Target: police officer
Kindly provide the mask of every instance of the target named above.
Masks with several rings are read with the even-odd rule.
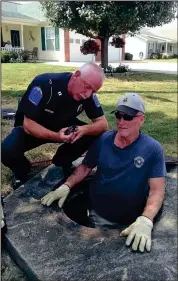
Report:
[[[97,65],[93,63],[87,63],[74,73],[67,72],[65,73],[47,73],[39,75],[31,82],[21,100],[16,114],[14,127],[12,131],[2,143],[2,163],[13,171],[15,178],[14,185],[14,189],[21,185],[27,180],[27,176],[31,169],[31,165],[28,159],[24,156],[24,152],[28,151],[45,143],[64,143],[58,149],[51,162],[57,166],[62,166],[66,173],[71,166],[73,161],[82,155],[89,147],[94,140],[101,134],[109,128],[101,106],[95,93],[99,90],[103,83],[104,79],[104,74],[101,68]],[[91,124],[84,123],[76,117],[84,110],[88,118],[92,120]],[[67,135],[65,133],[67,128],[72,125],[77,125],[77,130]]]

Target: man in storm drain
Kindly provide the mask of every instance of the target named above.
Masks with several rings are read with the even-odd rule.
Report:
[[[88,176],[92,169],[97,166],[97,170],[90,183],[89,191],[92,207],[89,213],[89,221],[91,227],[100,227],[117,228],[121,230],[121,236],[127,236],[126,243],[127,247],[131,244],[134,251],[138,250],[142,252],[151,250],[151,234],[155,218],[161,208],[164,199],[166,170],[165,165],[164,153],[161,144],[151,137],[141,133],[140,128],[144,123],[145,119],[145,106],[143,101],[139,95],[135,93],[127,93],[119,98],[116,109],[111,112],[115,114],[116,120],[117,130],[105,132],[100,138],[96,140],[88,151],[82,163],[66,181],[66,182],[57,189],[47,194],[41,200],[41,204],[49,206],[55,200],[59,200],[59,207],[63,207],[62,206],[72,188]]]

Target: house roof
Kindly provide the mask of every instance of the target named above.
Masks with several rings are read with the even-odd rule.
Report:
[[[177,41],[175,37],[169,37],[170,33],[168,32],[162,31],[162,34],[161,32],[157,32],[155,31],[156,29],[155,30],[151,30],[151,32],[149,29],[143,28],[137,33],[136,37],[137,36],[145,40],[157,41],[162,42],[175,42]]]
[[[24,20],[32,20],[32,21],[36,20],[40,22],[42,21],[46,21],[46,19],[42,10],[41,11],[41,6],[40,2],[36,1],[32,2],[23,4],[12,2],[2,2],[2,17],[9,18]]]
[[[177,33],[177,27],[175,28],[165,29],[163,29],[159,28],[161,29],[156,29],[153,31],[154,35],[168,38],[172,40],[176,40],[177,42],[177,36],[178,38]]]

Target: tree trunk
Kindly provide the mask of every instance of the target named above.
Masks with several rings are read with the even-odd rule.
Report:
[[[109,37],[105,37],[101,39],[101,65],[103,69],[104,67],[104,71],[108,66],[108,47]]]

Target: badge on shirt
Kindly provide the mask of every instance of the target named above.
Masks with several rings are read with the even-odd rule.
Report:
[[[99,101],[95,93],[94,93],[92,97],[96,107],[100,107],[101,106]]]
[[[144,163],[144,159],[140,156],[139,156],[134,159],[134,163],[135,167],[140,168],[142,167]]]
[[[29,101],[33,103],[33,104],[37,106],[41,100],[43,96],[42,91],[40,87],[36,87],[32,88],[30,92],[28,97]]]
[[[59,95],[57,96],[62,96],[62,92],[60,91],[56,93]]]

